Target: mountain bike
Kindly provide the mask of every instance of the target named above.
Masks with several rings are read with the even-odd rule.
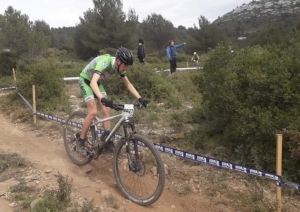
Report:
[[[84,112],[78,111],[71,113],[64,126],[64,145],[67,153],[73,163],[79,166],[86,165],[94,159],[98,159],[107,145],[108,141],[114,140],[116,144],[113,155],[113,171],[116,182],[123,195],[134,203],[145,206],[153,203],[159,199],[163,191],[165,182],[165,171],[163,161],[155,145],[142,135],[136,133],[134,122],[131,119],[134,113],[134,107],[142,108],[142,104],[114,104],[111,108],[118,111],[118,114],[104,119],[97,117],[95,119],[89,128],[87,135],[87,139],[85,143],[86,155],[80,153],[76,136],[81,130],[83,121],[87,115]],[[118,121],[107,136],[99,125],[102,123],[114,119]],[[117,135],[116,133],[120,128],[124,135]]]
[[[198,60],[192,60],[193,64],[193,67],[197,67],[198,69]]]

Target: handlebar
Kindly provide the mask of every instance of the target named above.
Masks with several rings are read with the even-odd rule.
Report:
[[[126,104],[113,104],[113,106],[111,108],[117,111],[124,110],[124,105]],[[139,108],[146,107],[141,104],[141,103],[132,104],[135,106],[133,107],[137,107]]]

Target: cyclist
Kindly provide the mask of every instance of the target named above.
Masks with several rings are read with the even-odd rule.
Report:
[[[195,52],[194,51],[191,61],[193,61],[193,65],[194,67],[198,67],[198,65],[199,55]]]
[[[116,52],[115,57],[108,54],[102,55],[95,58],[84,68],[80,74],[79,79],[79,84],[85,101],[87,106],[88,112],[87,116],[84,120],[81,132],[76,135],[79,146],[79,152],[82,154],[87,154],[84,147],[84,143],[86,140],[86,135],[89,127],[97,114],[97,109],[96,100],[98,100],[102,110],[102,118],[106,118],[110,117],[110,109],[113,105],[113,101],[107,99],[107,94],[104,88],[101,83],[101,80],[109,77],[114,74],[119,75],[129,91],[134,97],[136,97],[141,104],[146,107],[148,103],[148,101],[142,98],[126,76],[126,71],[129,66],[133,64],[133,56],[131,51],[124,47],[120,47]],[[103,123],[105,133],[108,134],[111,126],[110,120]],[[114,145],[112,141],[108,141],[107,150],[112,151],[114,150]]]

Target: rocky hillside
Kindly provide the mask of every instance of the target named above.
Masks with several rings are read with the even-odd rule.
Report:
[[[241,37],[246,36],[252,33],[260,31],[261,29],[271,25],[280,26],[287,28],[292,27],[295,23],[299,23],[300,17],[300,0],[252,0],[249,4],[245,4],[238,6],[230,12],[224,15],[213,22],[215,24],[221,29],[225,31],[229,36],[236,37]]]

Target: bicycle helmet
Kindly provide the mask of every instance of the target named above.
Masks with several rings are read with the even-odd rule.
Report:
[[[120,59],[120,61],[128,65],[132,65],[133,63],[133,56],[132,52],[128,49],[124,47],[120,47],[117,51],[115,56]]]

